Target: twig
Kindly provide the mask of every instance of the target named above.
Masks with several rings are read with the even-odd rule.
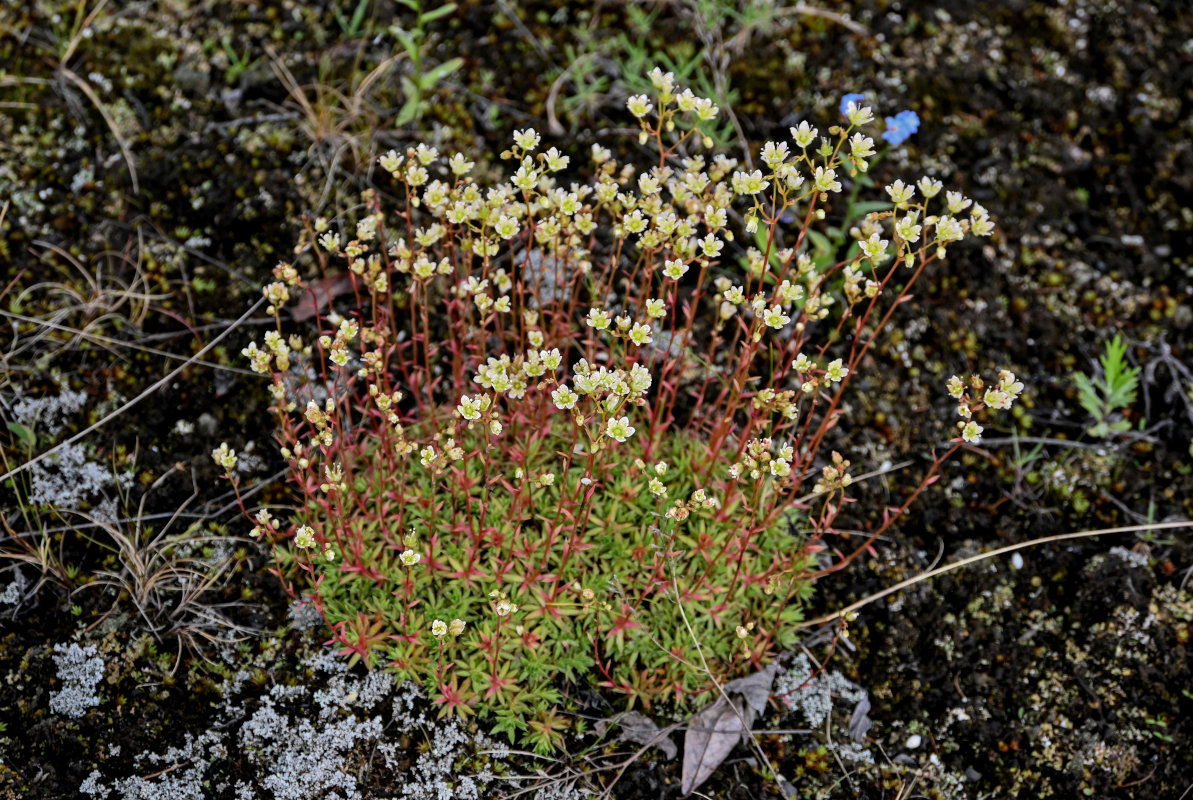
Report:
[[[176,360],[188,360],[187,356],[127,341],[123,341],[77,328],[0,309],[0,315],[19,321],[39,325],[73,335],[96,343],[123,347]],[[259,378],[257,373],[245,368],[227,366],[208,361],[190,361],[190,363]]]
[[[0,482],[21,473],[61,449],[76,442],[120,415],[169,382],[185,369],[198,361],[238,327],[265,303],[265,298],[261,297],[242,316],[191,358],[174,370],[153,384],[134,398],[92,425],[27,462],[0,476]]]
[[[928,580],[985,559],[1002,555],[1037,545],[1060,541],[1111,534],[1141,531],[1193,527],[1193,521],[1176,521],[1172,522],[1127,526],[1097,530],[1092,530],[1055,535],[1007,546],[985,553],[965,558],[959,561],[921,574],[905,580],[837,611],[818,618],[797,623],[798,628],[813,627],[832,622],[865,606],[924,580]]]
[[[791,8],[783,11],[776,12],[776,16],[787,14],[818,17],[829,20],[846,28],[856,34],[864,36],[869,35],[870,31],[866,26],[849,19],[842,14],[817,7],[809,6],[801,3]]]

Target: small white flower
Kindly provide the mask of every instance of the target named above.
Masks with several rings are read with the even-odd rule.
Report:
[[[540,135],[531,127],[521,131],[514,131],[514,137],[515,143],[520,147],[526,150],[531,151],[537,147],[540,141]]]
[[[674,280],[678,280],[684,276],[690,268],[680,260],[666,260],[663,271],[666,276]]]
[[[574,408],[579,396],[565,385],[562,385],[552,392],[552,400],[559,410],[568,410]]]
[[[449,160],[449,166],[455,176],[461,177],[467,175],[474,166],[474,162],[468,161],[462,153],[455,153]]]
[[[927,176],[923,176],[918,183],[921,192],[925,198],[930,199],[934,197],[940,192],[943,187],[943,183]]]
[[[627,107],[632,114],[638,118],[644,117],[651,111],[653,107],[646,95],[636,95],[630,97],[627,101]]]
[[[604,330],[608,328],[610,323],[610,317],[608,313],[601,309],[592,306],[586,320],[587,325],[597,330]]]
[[[652,341],[652,331],[650,326],[639,323],[634,325],[629,334],[629,340],[639,347]]]
[[[623,443],[635,433],[636,429],[629,424],[628,417],[623,416],[619,418],[611,418],[607,421],[606,428],[606,434],[611,438],[620,443]]]
[[[790,128],[792,138],[800,149],[806,149],[816,138],[818,134],[818,130],[814,127],[809,125],[807,121],[802,121],[799,126]]]
[[[309,526],[303,525],[296,530],[295,541],[295,546],[301,549],[311,549],[315,547],[316,543],[313,529]]]
[[[834,383],[840,382],[845,377],[849,374],[849,369],[843,366],[843,359],[835,359],[826,366],[826,378]]]
[[[897,207],[902,208],[914,197],[915,187],[906,185],[902,180],[897,180],[885,187],[885,188],[892,201]]]
[[[219,447],[212,451],[213,460],[227,471],[231,471],[236,467],[237,459],[235,451],[230,448],[226,443],[222,443]]]
[[[840,182],[836,181],[836,175],[835,170],[821,166],[817,166],[815,172],[813,180],[817,190],[823,193],[840,192],[842,188]]]

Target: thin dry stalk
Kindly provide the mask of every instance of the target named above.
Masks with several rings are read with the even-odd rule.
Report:
[[[966,558],[907,579],[830,614],[796,624],[800,628],[813,627],[833,622],[874,602],[923,581],[928,580],[986,559],[1008,554],[1023,549],[1054,542],[1112,534],[1193,527],[1193,521],[1175,521],[1162,523],[1153,523],[1096,530],[1088,530],[1045,537],[1007,546]]]
[[[23,464],[0,475],[0,482],[23,472],[62,449],[80,440],[118,417],[170,382],[185,369],[202,360],[202,357],[238,328],[265,304],[265,298],[260,298],[239,318],[192,357],[188,359],[176,369],[154,383],[135,397],[87,428]]]

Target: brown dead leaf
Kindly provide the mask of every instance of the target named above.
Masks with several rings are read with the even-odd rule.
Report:
[[[859,742],[864,740],[873,723],[868,714],[871,709],[871,704],[867,695],[863,695],[855,707],[848,725],[848,733],[853,740]]]
[[[682,767],[681,793],[686,796],[708,779],[736,746],[746,728],[743,722],[743,714],[754,715],[740,697],[729,704],[723,696],[699,712],[691,719],[684,741],[684,759]]]
[[[618,726],[620,730],[617,741],[653,746],[660,750],[668,760],[673,759],[678,753],[678,748],[669,736],[665,736],[656,723],[649,717],[637,711],[631,711],[624,714],[599,721],[593,727],[598,735],[603,735],[609,727]]]
[[[763,669],[748,676],[731,681],[724,685],[724,691],[728,694],[740,694],[753,711],[759,713],[763,712],[769,699],[773,683],[778,667],[777,663],[772,663]]]

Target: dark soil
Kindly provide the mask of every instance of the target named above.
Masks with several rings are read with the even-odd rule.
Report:
[[[645,81],[634,58],[691,65],[687,81],[711,80],[701,54],[723,43],[732,110],[754,148],[802,120],[833,121],[841,93],[863,91],[881,116],[911,107],[923,120],[919,132],[880,164],[874,182],[932,174],[989,208],[999,230],[981,246],[954,247],[899,314],[895,332],[857,383],[846,444],[854,464],[915,461],[889,484],[894,496],[927,468],[926,453],[954,435],[943,385],[949,374],[1009,368],[1027,385],[1012,444],[1010,423],[955,459],[900,526],[851,569],[821,581],[812,618],[945,561],[1056,533],[1189,518],[1193,513],[1193,387],[1178,367],[1193,368],[1193,18],[1182,1],[1074,0],[1067,2],[823,2],[819,7],[865,25],[864,36],[825,16],[789,13],[747,33],[740,13],[709,27],[683,3],[642,7],[470,1],[427,28],[430,63],[461,55],[465,66],[430,93],[420,120],[396,130],[403,60],[355,108],[338,107],[322,127],[305,118],[280,76],[352,89],[391,52],[386,26],[413,24],[408,8],[385,0],[373,3],[355,36],[328,3],[113,3],[64,66],[97,86],[136,163],[137,191],[110,126],[61,65],[75,6],[48,0],[0,8],[0,228],[0,273],[5,309],[74,327],[141,342],[184,358],[195,353],[255,302],[272,266],[292,249],[305,215],[331,215],[354,207],[380,152],[422,138],[494,163],[514,128],[551,129],[548,102],[558,78],[553,143],[572,152],[625,141],[633,126],[623,101]],[[1193,586],[1188,530],[1116,534],[1033,548],[941,577],[866,608],[829,664],[870,692],[876,765],[842,764],[823,734],[761,736],[762,747],[801,797],[1181,797],[1193,784]],[[124,756],[104,765],[116,775],[134,772],[133,757],[209,726],[219,674],[189,654],[173,678],[174,645],[148,643],[129,612],[98,622],[116,598],[46,586],[4,620],[0,642],[0,797],[71,797],[116,739]],[[184,468],[148,494],[144,513],[171,513],[199,487],[190,513],[223,515],[233,535],[246,534],[208,453],[222,441],[254,442],[262,461],[247,479],[282,501],[263,385],[244,374],[190,367],[91,442],[116,469],[134,472],[128,509],[177,461]],[[80,430],[181,362],[66,336],[38,340],[6,363],[0,394],[43,393],[68,384],[93,398]],[[77,724],[48,714],[52,644],[91,624],[108,655],[123,654],[104,691],[109,703]],[[1071,375],[1096,372],[1096,357],[1117,333],[1143,376],[1127,431],[1094,439]],[[256,551],[247,551],[223,599],[243,605],[243,620],[267,631],[281,627],[287,602]],[[701,791],[721,798],[780,797],[779,790],[741,748]],[[678,796],[679,761],[633,764],[613,793],[621,799]],[[103,567],[104,549],[72,535],[68,554],[86,573]],[[238,353],[262,317],[227,339],[206,358],[242,367]],[[759,728],[800,729],[805,722],[778,705]],[[0,338],[7,354],[37,330],[14,322]],[[884,486],[859,487],[860,508],[881,508]],[[11,464],[25,457],[17,434],[0,431]],[[23,531],[11,494],[1,495],[6,519]],[[78,302],[67,302],[50,284],[82,286]],[[597,54],[561,78],[576,52]],[[87,286],[79,275],[99,269],[105,281]]]

